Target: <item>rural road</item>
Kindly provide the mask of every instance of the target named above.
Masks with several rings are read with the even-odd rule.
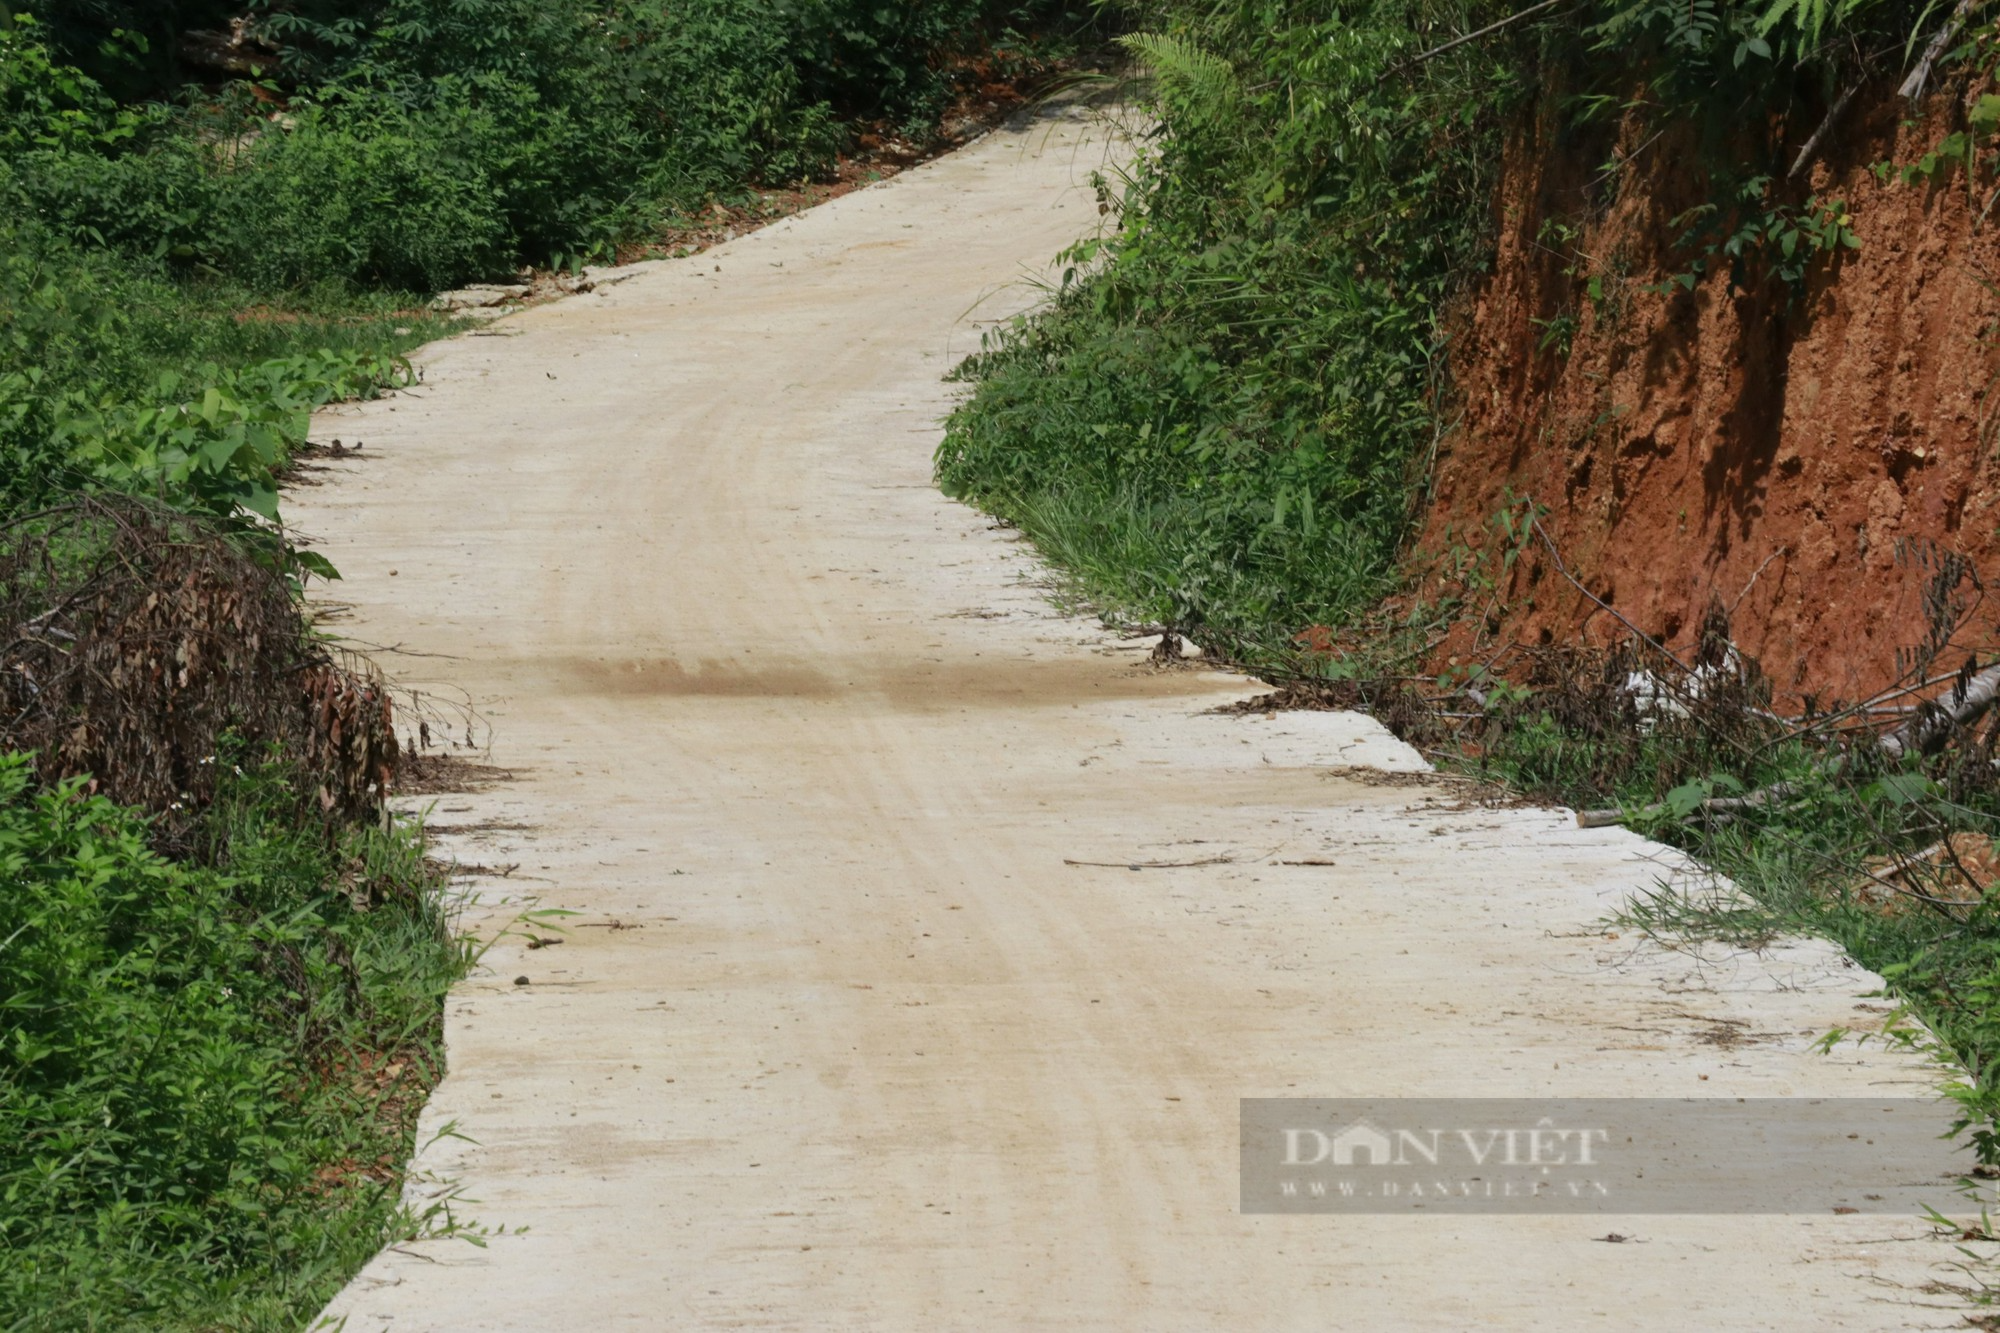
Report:
[[[1116,150],[1080,110],[1065,109],[695,258],[639,266],[614,286],[528,310],[424,353],[425,388],[326,415],[316,435],[365,441],[364,454],[287,499],[291,520],[344,570],[338,626],[432,700],[467,699],[506,781],[430,799],[442,847],[477,872],[469,923],[490,935],[530,900],[570,911],[558,946],[503,940],[448,1004],[449,1071],[425,1118],[418,1193],[459,1190],[458,1213],[501,1234],[397,1247],[377,1257],[326,1312],[360,1330],[931,1329],[1899,1329],[1959,1326],[1948,1302],[1918,1289],[1947,1251],[1899,1216],[1245,1216],[1238,1211],[1238,1099],[1248,1096],[1805,1096],[1921,1093],[1925,1071],[1879,1045],[1810,1051],[1824,1030],[1880,1022],[1870,978],[1818,943],[1700,961],[1605,927],[1603,917],[1661,873],[1654,848],[1621,830],[1577,831],[1563,812],[1477,805],[1363,716],[1208,712],[1257,688],[1224,673],[1149,669],[1144,650],[1050,608],[1023,544],[928,484],[949,368],[1033,292],[1017,282],[1098,221],[1085,176]]]

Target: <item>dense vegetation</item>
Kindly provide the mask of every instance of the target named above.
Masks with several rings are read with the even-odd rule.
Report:
[[[1060,6],[945,0],[888,7],[834,0],[769,5],[740,0],[302,0],[274,3],[25,0],[26,14],[0,9],[0,800],[0,1285],[0,1329],[296,1328],[387,1237],[441,1224],[400,1211],[398,1183],[421,1097],[440,1072],[440,996],[467,958],[414,830],[331,801],[315,764],[349,763],[342,780],[366,788],[389,734],[379,690],[329,657],[295,599],[304,578],[336,571],[284,543],[277,485],[317,406],[406,382],[405,352],[450,326],[426,305],[430,291],[535,265],[574,265],[651,238],[716,199],[824,174],[861,121],[926,138],[953,86],[952,57],[1046,22]],[[256,607],[271,659],[310,664],[313,678],[257,677],[271,697],[242,707],[246,679],[189,687],[185,644],[214,642],[226,623],[174,623]],[[58,752],[110,732],[188,783],[66,768]],[[354,761],[356,713],[302,751],[247,732],[302,708],[319,721],[359,698],[377,732]],[[155,670],[160,644],[182,644],[177,686]],[[12,754],[32,712],[39,751]],[[160,559],[129,549],[135,532],[163,545]],[[137,791],[123,807],[94,792]]]
[[[151,489],[178,503],[190,483],[206,507],[271,513],[270,469],[303,436],[297,408],[394,382],[397,354],[436,332],[418,294],[535,265],[606,256],[619,240],[643,239],[720,193],[824,173],[857,116],[926,125],[952,87],[941,57],[1039,15],[965,0],[884,9],[819,0],[769,11],[734,0],[607,6],[527,0],[400,0],[272,6],[252,16],[257,39],[231,56],[259,75],[125,105],[70,60],[82,60],[110,84],[165,91],[176,37],[154,7],[68,0],[0,24],[0,455],[5,496],[18,506],[53,488],[100,483]],[[200,407],[216,392],[221,416]]]
[[[409,837],[351,829],[330,843],[301,812],[282,765],[248,755],[204,821],[212,855],[196,865],[168,862],[149,849],[147,821],[72,782],[38,790],[24,756],[0,756],[0,1023],[4,1023],[0,1117],[0,1326],[11,1328],[296,1327],[403,1219],[397,1177],[416,1097],[436,1074],[434,1032],[441,997],[461,965],[436,885]]]
[[[968,40],[983,13],[970,1],[881,9],[816,2],[755,11],[734,0],[608,6],[523,0],[274,6],[254,30],[268,38],[231,56],[241,62],[268,50],[268,78],[225,95],[114,112],[92,86],[21,74],[16,91],[73,120],[63,142],[14,155],[15,187],[30,211],[59,235],[219,272],[267,291],[326,284],[430,290],[511,272],[516,264],[600,252],[682,208],[755,179],[780,182],[824,172],[856,115],[926,121],[949,88],[928,63],[949,44]],[[154,46],[106,26],[102,39],[143,60]],[[283,97],[282,113],[245,90]]]
[[[1119,226],[1074,252],[1075,274],[1051,309],[1005,335],[969,368],[980,392],[954,419],[938,460],[944,486],[1019,522],[1108,605],[1209,636],[1269,636],[1350,619],[1384,593],[1412,505],[1412,469],[1432,437],[1441,307],[1480,256],[1503,119],[1533,89],[1532,58],[1545,42],[1533,33],[1401,71],[1399,63],[1494,5],[1384,3],[1251,3],[1168,10],[1164,32],[1130,40],[1149,69],[1166,133],[1128,181],[1106,183]]]

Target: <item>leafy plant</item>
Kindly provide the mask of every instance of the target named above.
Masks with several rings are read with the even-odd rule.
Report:
[[[1658,42],[1662,50],[1684,62],[1725,58],[1730,67],[1740,69],[1753,57],[1764,62],[1810,60],[1820,55],[1830,36],[1888,0],[1716,0],[1616,0],[1609,13],[1591,29],[1602,50],[1611,51],[1644,36]]]
[[[1808,54],[1818,50],[1830,31],[1845,24],[1859,14],[1879,4],[1883,0],[1774,0],[1756,19],[1754,27],[1758,38],[1768,40],[1775,34],[1788,34],[1798,53]]]
[[[43,1329],[180,1326],[295,1327],[381,1238],[406,1225],[392,1183],[342,1165],[407,1151],[409,1121],[377,1110],[349,1050],[398,1051],[413,1080],[434,1060],[436,1003],[465,960],[412,842],[400,834],[350,833],[331,845],[299,824],[283,770],[248,755],[223,755],[216,762],[244,766],[211,818],[215,868],[176,866],[149,850],[143,820],[84,789],[83,780],[37,790],[25,755],[0,755],[0,1033],[0,1321]]]
[[[311,411],[334,401],[372,395],[380,389],[413,381],[406,362],[375,356],[323,352],[261,363],[238,371],[202,366],[187,376],[163,371],[151,403],[113,402],[97,405],[74,399],[57,402],[51,440],[65,454],[70,468],[95,482],[173,500],[225,517],[243,510],[270,521],[277,520],[277,471],[306,438]],[[5,412],[10,390],[33,388],[31,375],[0,382],[0,412]],[[193,397],[181,396],[193,385],[200,391]]]

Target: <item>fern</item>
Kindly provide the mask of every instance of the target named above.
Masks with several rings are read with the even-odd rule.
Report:
[[[1775,0],[1758,19],[1755,28],[1758,37],[1769,38],[1775,30],[1788,26],[1796,35],[1796,52],[1801,58],[1816,52],[1830,28],[1839,26],[1859,12],[1876,4],[1880,0]]]
[[[1683,56],[1702,56],[1734,48],[1733,64],[1740,67],[1750,54],[1769,60],[1783,56],[1795,62],[1816,56],[1831,33],[1882,0],[1693,0],[1633,0],[1628,4],[1617,4],[1608,16],[1590,29],[1600,49],[1611,49],[1645,31],[1656,35],[1668,52]]]
[[[1723,16],[1717,0],[1638,0],[1634,3],[1617,10],[1590,30],[1599,40],[1599,49],[1608,49],[1645,31],[1658,31],[1669,51],[1702,53],[1709,49],[1723,24]]]
[[[1187,109],[1203,113],[1217,112],[1235,102],[1239,84],[1232,64],[1186,38],[1169,34],[1135,33],[1117,40],[1154,74],[1164,95]]]

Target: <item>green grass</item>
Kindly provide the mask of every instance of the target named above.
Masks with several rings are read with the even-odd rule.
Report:
[[[162,373],[208,363],[234,368],[321,351],[343,354],[404,355],[457,329],[460,321],[431,307],[427,299],[415,292],[326,290],[268,294],[220,280],[175,281],[142,273],[129,276],[124,287],[130,302],[133,367],[141,383]]]
[[[1201,627],[1205,639],[1247,662],[1271,665],[1295,655],[1284,640],[1265,637],[1275,623],[1339,624],[1376,602],[1392,587],[1368,533],[1348,524],[1324,524],[1311,541],[1254,539],[1232,550],[1200,505],[1173,498],[1150,499],[1078,486],[1054,488],[1032,494],[984,497],[984,505],[1026,533],[1055,570],[1069,600],[1130,623]],[[1298,599],[1277,614],[1267,599],[1299,577],[1300,565],[1311,569],[1311,599]]]
[[[1476,712],[1463,696],[1451,701],[1462,720],[1420,719],[1416,735],[1434,759],[1554,804],[1621,810],[1629,827],[1688,852],[1697,870],[1664,878],[1621,909],[1620,922],[1668,941],[1715,940],[1757,950],[1783,934],[1828,938],[1887,981],[1888,995],[1908,1008],[1898,1036],[1934,1058],[1981,1163],[2000,1164],[2000,895],[1994,893],[2000,846],[2000,782],[1995,781],[1990,737],[1968,736],[1934,754],[1892,762],[1840,732],[1837,718],[1801,727],[1759,711],[1766,700],[1756,686],[1693,707],[1691,716],[1636,717],[1619,698],[1614,685],[1637,663],[1596,653],[1545,653],[1522,686],[1489,685],[1488,706]],[[1752,807],[1705,808],[1702,802],[1762,792],[1775,797]]]
[[[1987,895],[1961,902],[1965,880],[1935,872],[1878,882],[1868,876],[1893,851],[1914,852],[1935,843],[1947,827],[1987,848],[2000,833],[2000,802],[1987,799],[1946,811],[1928,800],[1923,810],[1886,809],[1878,791],[1823,790],[1778,814],[1736,827],[1714,830],[1658,829],[1659,834],[1690,849],[1702,864],[1731,882],[1740,893],[1719,895],[1681,885],[1664,885],[1627,908],[1626,919],[1665,938],[1708,937],[1751,946],[1783,933],[1833,939],[1861,965],[1884,976],[1890,996],[1908,1008],[1899,1036],[1939,1061],[1945,1089],[1958,1102],[1962,1123],[1983,1164],[2000,1162],[2000,932],[2000,911]],[[1951,893],[1951,906],[1931,905],[1916,895]]]

